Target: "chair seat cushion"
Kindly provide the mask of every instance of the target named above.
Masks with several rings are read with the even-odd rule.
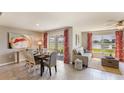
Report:
[[[44,60],[43,62],[45,66],[46,65],[49,66],[49,61]]]

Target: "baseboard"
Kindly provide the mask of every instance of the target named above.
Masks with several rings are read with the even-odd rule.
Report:
[[[14,61],[12,62],[4,63],[0,64],[0,66],[3,66],[15,63],[18,63]],[[24,62],[25,60],[26,59],[21,59],[20,62]]]
[[[3,66],[15,63],[16,62],[7,62],[9,63],[4,63],[0,64],[0,66]]]

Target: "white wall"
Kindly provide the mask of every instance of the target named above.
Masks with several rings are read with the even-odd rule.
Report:
[[[81,33],[82,35],[82,41],[81,39],[82,43],[82,45],[86,50],[87,48],[87,40],[88,42],[87,38],[88,40],[87,36],[87,32],[83,32]]]

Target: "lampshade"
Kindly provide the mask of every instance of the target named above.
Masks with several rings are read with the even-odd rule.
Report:
[[[42,42],[40,41],[38,41],[38,45],[42,45]]]

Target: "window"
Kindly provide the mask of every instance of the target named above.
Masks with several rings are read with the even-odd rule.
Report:
[[[112,32],[112,34],[101,34],[103,35],[99,34],[93,34],[93,45],[92,43],[93,47],[92,51],[93,50],[92,52],[95,54],[103,56],[109,56],[110,55],[115,56],[115,51],[114,53],[115,49],[115,36]]]

